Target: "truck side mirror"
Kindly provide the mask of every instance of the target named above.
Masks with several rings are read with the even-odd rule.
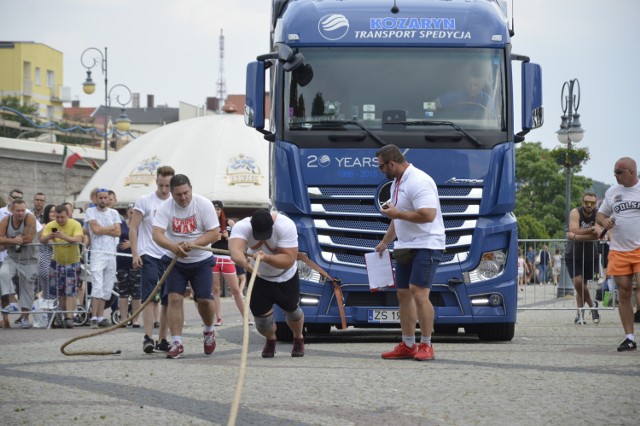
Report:
[[[262,61],[256,61],[247,64],[246,81],[246,96],[244,112],[244,120],[246,125],[259,130],[264,129],[265,115],[264,107],[265,101],[265,63]]]
[[[528,62],[522,62],[522,129],[527,132],[532,129],[538,128],[542,126],[544,121],[542,99],[541,66]]]

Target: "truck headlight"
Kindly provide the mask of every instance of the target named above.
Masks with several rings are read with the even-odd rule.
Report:
[[[302,261],[298,260],[297,262],[299,278],[302,280],[320,283],[322,278],[318,272]]]
[[[465,282],[470,283],[479,282],[493,279],[501,275],[504,271],[507,258],[507,252],[504,250],[497,250],[483,253],[481,260],[477,268],[466,273]]]

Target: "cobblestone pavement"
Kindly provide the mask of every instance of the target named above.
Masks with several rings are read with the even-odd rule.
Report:
[[[329,338],[308,338],[304,358],[290,357],[291,344],[279,344],[274,359],[261,359],[263,340],[252,327],[246,375],[237,423],[244,425],[530,425],[639,424],[640,352],[618,353],[615,348],[624,338],[616,310],[603,311],[601,324],[573,325],[574,311],[520,311],[514,341],[506,343],[482,343],[473,336],[441,337],[433,339],[437,360],[428,362],[382,360],[379,354],[399,342],[399,330],[333,330]],[[224,298],[224,326],[217,328],[217,348],[212,356],[203,355],[201,323],[191,302],[186,303],[185,359],[167,360],[163,353],[143,354],[141,329],[124,329],[71,344],[67,350],[123,350],[120,356],[63,356],[58,347],[71,337],[92,332],[86,326],[69,330],[0,330],[0,416],[3,424],[53,425],[62,424],[113,424],[124,425],[157,424],[227,424],[239,370],[243,328],[232,300]]]

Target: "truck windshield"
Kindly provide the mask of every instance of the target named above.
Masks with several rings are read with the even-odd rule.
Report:
[[[342,120],[355,121],[372,130],[380,129],[411,132],[416,132],[439,125],[450,128],[452,124],[466,130],[504,131],[506,127],[505,106],[505,69],[503,51],[496,49],[390,48],[301,48],[305,61],[313,69],[313,77],[308,84],[300,86],[295,72],[285,72],[285,127],[289,131],[326,129],[325,125],[313,126],[314,121]]]

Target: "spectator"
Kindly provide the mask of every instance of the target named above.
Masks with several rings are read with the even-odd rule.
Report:
[[[52,246],[44,244],[39,247],[39,278],[41,286],[42,296],[43,299],[51,299],[55,298],[51,293],[49,283],[49,271],[52,254]],[[44,224],[45,225],[55,220],[55,205],[49,204],[44,209],[43,215],[47,219]],[[39,236],[40,238],[42,231]]]
[[[62,204],[55,207],[56,220],[47,224],[42,231],[40,242],[44,244],[59,243],[68,243],[59,245],[54,245],[50,271],[50,278],[49,282],[54,284],[56,295],[60,301],[60,305],[65,311],[64,328],[73,328],[73,321],[72,312],[75,311],[76,303],[77,288],[81,268],[80,261],[80,246],[83,236],[82,227],[78,221],[69,218],[67,206]]]
[[[210,201],[203,197],[192,193],[192,187],[187,175],[177,174],[171,178],[170,185],[171,197],[160,205],[153,221],[153,239],[157,244],[177,257],[177,261],[167,276],[168,311],[167,315],[173,343],[166,357],[175,359],[182,358],[184,351],[182,337],[184,318],[183,304],[186,287],[190,284],[203,323],[204,351],[205,355],[211,355],[216,348],[214,325],[214,307],[212,297],[213,278],[211,273],[215,260],[211,253],[203,250],[191,250],[192,245],[207,246],[219,239],[219,222],[213,206]],[[167,267],[170,260],[168,256],[164,258]]]
[[[222,325],[222,316],[220,298],[221,290],[221,286],[225,284],[229,287],[239,312],[244,316],[244,307],[242,295],[239,285],[235,264],[228,254],[215,253],[216,263],[213,269],[213,293],[216,318],[215,325],[218,326]],[[212,244],[212,247],[224,251],[228,251],[228,241],[231,230],[235,222],[226,218],[222,202],[218,200],[213,202],[220,225],[220,239]]]
[[[0,220],[7,216],[11,215],[11,208],[12,204],[15,199],[22,199],[23,195],[22,191],[18,189],[12,189],[9,193],[7,199],[7,203],[5,207],[0,208]],[[8,306],[10,305],[16,307],[17,305],[17,300],[14,295],[11,297],[8,295],[1,298],[0,299],[2,302],[2,306]],[[3,262],[7,256],[7,252],[8,246],[2,245],[0,243],[0,266]],[[8,318],[6,325],[3,321],[3,326],[9,327]]]
[[[551,256],[548,247],[546,243],[538,254],[539,260],[538,268],[539,272],[539,281],[540,285],[547,284],[549,279]]]
[[[552,262],[553,282],[554,286],[558,285],[562,267],[562,257],[561,252],[559,248],[556,248],[555,253],[552,258]]]
[[[529,275],[526,281],[528,285],[529,284],[534,284],[536,280],[537,275],[535,271],[537,265],[535,264],[536,254],[533,245],[529,245],[526,255],[526,259],[528,263],[529,267]]]
[[[134,268],[140,269],[141,283],[141,301],[146,301],[150,296],[165,270],[162,258],[166,255],[166,251],[152,240],[152,226],[155,215],[160,205],[170,197],[170,181],[176,172],[169,166],[162,166],[157,169],[156,176],[156,190],[140,197],[136,200],[129,226],[129,236],[132,253],[132,264]],[[171,347],[167,340],[167,297],[162,297],[160,317],[158,322],[159,330],[158,340],[154,346],[153,333],[156,320],[154,314],[157,303],[152,302],[143,310],[143,323],[145,334],[143,340],[143,351],[150,354],[155,349],[168,352]],[[163,283],[160,293],[163,294],[167,283]]]
[[[528,272],[528,267],[524,257],[523,252],[520,247],[518,250],[518,286],[520,291],[524,291],[524,285],[525,277]]]
[[[38,221],[42,224],[47,224],[47,219],[44,214],[44,209],[46,202],[46,197],[44,193],[38,191],[35,195],[33,199],[34,207],[32,212]]]
[[[119,297],[119,308],[121,321],[128,317],[129,297],[131,298],[132,308],[133,312],[137,311],[141,305],[140,284],[140,274],[139,270],[133,268],[131,253],[131,245],[129,239],[129,228],[134,208],[134,204],[129,204],[127,208],[125,220],[121,224],[121,232],[117,251],[119,255],[116,262],[117,268],[117,278]],[[140,328],[137,316],[130,321],[133,328]]]
[[[13,277],[17,275],[19,280],[19,297],[20,309],[13,303],[2,307],[3,321],[3,326],[8,326],[8,313],[21,311],[21,327],[26,329],[31,327],[29,320],[29,315],[34,299],[35,284],[38,276],[38,253],[37,246],[31,245],[36,234],[36,220],[33,214],[27,213],[26,202],[21,199],[14,199],[11,208],[11,214],[0,219],[0,244],[10,244],[7,257],[0,268],[0,289],[3,297],[9,296],[15,298],[15,292]]]
[[[597,324],[600,320],[597,301],[592,300],[587,284],[588,280],[593,280],[598,267],[598,255],[596,245],[601,229],[596,223],[596,208],[597,198],[595,194],[587,192],[583,196],[582,205],[570,212],[567,236],[567,245],[565,251],[565,262],[569,275],[572,279],[576,291],[577,315],[574,320],[575,324],[586,324],[583,315],[583,308],[585,303],[592,308],[591,313],[593,322]]]
[[[91,328],[108,327],[112,324],[104,316],[105,303],[110,300],[116,277],[116,256],[118,241],[121,231],[121,221],[119,213],[115,210],[109,207],[109,194],[107,189],[102,188],[97,191],[97,206],[87,209],[85,220],[89,227],[91,242],[91,258],[90,267],[92,280],[91,301],[92,318],[91,316]]]

